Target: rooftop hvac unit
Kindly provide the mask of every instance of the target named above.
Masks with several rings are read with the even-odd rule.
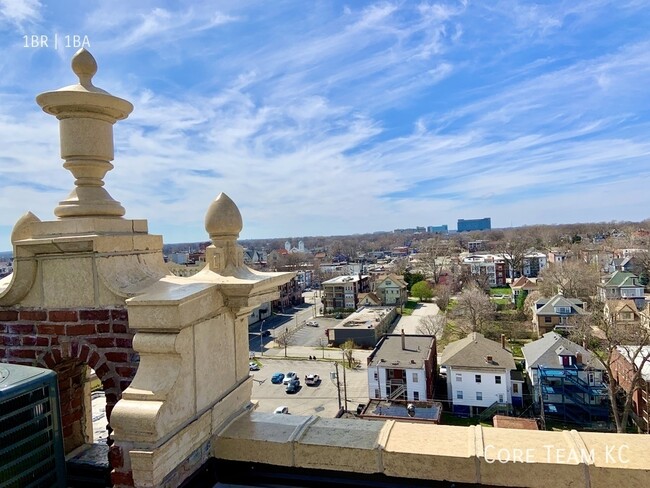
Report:
[[[53,371],[33,367],[7,364],[0,364],[0,488],[53,487],[66,487],[65,464],[58,395],[57,376]]]

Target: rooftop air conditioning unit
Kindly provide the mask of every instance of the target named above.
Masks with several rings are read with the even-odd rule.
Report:
[[[66,487],[65,462],[58,395],[57,376],[53,371],[26,366],[7,364],[0,364],[0,488],[44,487]]]

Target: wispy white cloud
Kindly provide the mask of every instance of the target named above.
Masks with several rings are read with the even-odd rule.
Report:
[[[509,225],[512,215],[522,216],[513,224],[643,218],[650,203],[639,181],[647,178],[650,147],[647,142],[650,71],[650,34],[634,27],[650,15],[633,2],[618,5],[608,1],[530,3],[510,1],[492,2],[372,2],[303,6],[279,1],[271,8],[260,2],[194,2],[190,8],[163,1],[101,3],[88,8],[81,24],[92,39],[100,68],[96,84],[135,103],[133,115],[115,125],[116,150],[115,169],[106,176],[106,189],[127,208],[127,218],[149,218],[151,231],[163,233],[167,242],[204,239],[203,212],[221,190],[229,194],[243,210],[245,237],[351,233],[438,223],[454,224],[457,218],[492,216],[494,225]],[[72,187],[72,177],[59,166],[57,122],[33,104],[35,92],[73,83],[69,65],[70,50],[55,54],[67,58],[62,64],[51,53],[15,50],[0,84],[1,226],[9,227],[28,209],[45,219]],[[602,190],[630,195],[631,203],[603,202]],[[61,14],[44,20],[72,29]],[[628,34],[616,35],[614,26]]]
[[[20,28],[33,24],[41,20],[41,12],[42,6],[40,0],[0,0],[0,26],[4,23],[12,24]]]

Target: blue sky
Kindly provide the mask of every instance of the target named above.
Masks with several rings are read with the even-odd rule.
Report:
[[[0,0],[0,249],[11,249],[9,236],[14,223],[29,210],[43,220],[54,220],[53,209],[72,189],[73,176],[60,165],[57,120],[39,110],[34,96],[76,82],[69,63],[76,49],[63,47],[65,35],[86,37],[99,66],[94,84],[135,104],[132,115],[115,125],[115,169],[106,176],[106,190],[127,209],[126,218],[148,219],[150,232],[163,235],[167,243],[206,240],[203,219],[210,202],[223,190],[239,205],[245,223],[241,238],[289,237],[361,233],[405,227],[447,224],[455,230],[457,219],[491,217],[493,227],[650,218],[650,4],[642,0],[588,1],[392,1],[109,1]],[[24,35],[48,35],[50,48],[24,47]],[[57,50],[51,46],[55,33],[60,41]]]

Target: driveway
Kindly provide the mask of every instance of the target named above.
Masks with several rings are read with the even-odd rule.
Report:
[[[417,307],[410,316],[402,316],[394,329],[393,333],[400,333],[403,329],[405,334],[419,334],[417,328],[421,317],[429,315],[437,315],[439,312],[439,308],[435,303],[429,302],[419,302]]]

